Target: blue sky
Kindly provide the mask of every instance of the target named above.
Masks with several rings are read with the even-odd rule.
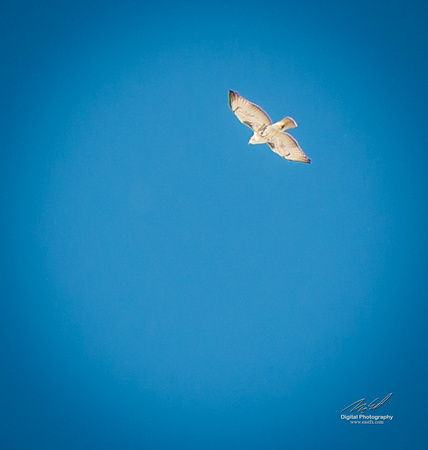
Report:
[[[426,390],[427,186],[427,7],[420,2],[301,2],[254,2],[234,2],[7,2],[1,6],[2,57],[1,86],[1,198],[2,396],[0,437],[3,448],[214,449],[345,448],[423,448],[427,443],[424,396]],[[290,115],[300,125],[291,132],[313,163],[309,165],[284,161],[265,146],[247,146],[251,133],[228,109],[227,95],[230,88],[263,107],[274,121]],[[340,419],[341,410],[356,400],[381,398],[394,394],[377,412],[395,417],[383,425],[356,425]]]

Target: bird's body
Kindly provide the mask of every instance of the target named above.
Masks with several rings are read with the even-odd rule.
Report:
[[[273,124],[268,115],[257,105],[240,96],[237,92],[229,91],[229,106],[240,121],[251,128],[255,132],[248,143],[253,145],[267,143],[273,151],[282,157],[289,160],[310,163],[310,159],[306,156],[296,141],[292,136],[284,131],[291,128],[297,127],[297,123],[292,118],[287,117]]]

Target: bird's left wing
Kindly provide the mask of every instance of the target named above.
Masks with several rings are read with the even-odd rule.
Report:
[[[229,91],[229,105],[231,109],[240,121],[248,126],[255,132],[263,130],[264,128],[272,123],[268,115],[257,105],[247,100],[234,91]]]
[[[287,133],[283,132],[274,137],[273,139],[267,142],[273,151],[282,157],[288,160],[306,163],[310,163],[311,161],[305,154],[300,147],[298,143],[292,136]]]

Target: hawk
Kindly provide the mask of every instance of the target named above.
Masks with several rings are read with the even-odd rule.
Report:
[[[236,92],[229,90],[229,105],[232,111],[240,121],[251,128],[254,133],[248,143],[251,144],[260,144],[267,143],[273,151],[282,157],[288,160],[306,163],[312,162],[304,153],[295,139],[289,134],[284,131],[291,128],[297,127],[297,123],[291,117],[287,117],[273,124],[268,115],[257,105],[245,99]]]

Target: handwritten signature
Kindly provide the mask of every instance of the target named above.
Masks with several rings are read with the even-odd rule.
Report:
[[[373,410],[377,409],[385,403],[393,394],[394,393],[390,393],[381,401],[377,404],[375,402],[380,399],[378,398],[377,398],[367,405],[367,403],[362,403],[366,401],[365,400],[364,398],[357,401],[353,403],[341,411],[342,412],[343,412],[349,408],[354,407],[350,412],[359,411],[362,413],[368,409]]]

